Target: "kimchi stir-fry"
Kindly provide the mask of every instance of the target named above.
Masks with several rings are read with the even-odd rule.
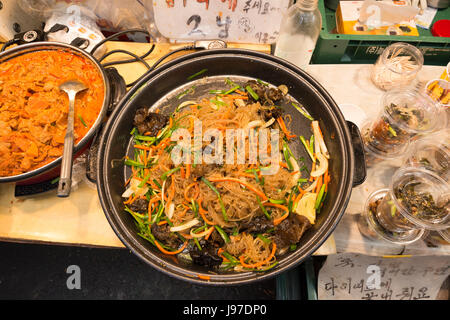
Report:
[[[0,64],[0,176],[13,176],[36,169],[60,157],[62,153],[66,129],[69,103],[67,94],[59,89],[59,85],[66,81],[75,79],[84,83],[89,89],[78,94],[75,103],[74,136],[76,143],[82,139],[96,121],[103,104],[104,88],[102,76],[96,66],[86,58],[61,50],[54,51],[40,51],[24,54],[6,61]]]

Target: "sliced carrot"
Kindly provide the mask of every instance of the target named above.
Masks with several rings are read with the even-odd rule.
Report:
[[[175,251],[168,251],[163,248],[158,242],[159,241],[154,241],[155,244],[160,251],[168,255],[174,255],[179,253],[183,251],[186,247],[188,243],[188,241],[185,241],[185,242],[181,248]]]
[[[186,164],[186,178],[189,179],[191,171],[191,166],[190,164]]]
[[[279,165],[284,168],[288,169],[289,168],[288,165],[280,161]]]
[[[134,145],[134,149],[135,148],[143,150],[150,151],[151,149],[151,148],[146,146],[140,145]]]
[[[275,226],[279,224],[289,216],[289,212],[286,213],[286,214],[279,218],[273,220],[273,222]]]
[[[277,118],[277,122],[278,122],[282,130],[288,139],[289,141],[292,137],[293,138],[297,136],[289,132],[282,117],[278,117],[280,118]]]
[[[199,205],[199,212],[205,222],[210,225],[215,225],[215,223],[214,222],[207,219],[206,216],[207,211],[203,209],[202,205],[201,203],[203,199],[200,199],[198,203]]]
[[[133,197],[129,196],[131,197],[126,201],[125,200],[124,204],[131,204],[140,196],[136,195]]]
[[[206,276],[198,274],[199,275],[197,275],[199,279],[205,280],[209,280],[212,278],[210,276]]]
[[[197,190],[197,191],[194,197],[193,198],[189,198],[188,195],[189,190],[193,187],[196,186],[198,186],[198,182],[194,182],[187,186],[187,187],[184,192],[184,199],[185,197],[186,201],[191,202],[192,199],[197,199],[197,196],[198,198],[200,191],[198,187]]]
[[[319,193],[321,186],[322,188],[323,180],[323,176],[324,175],[318,177],[318,179],[317,184],[315,189],[315,193]]]
[[[268,202],[263,204],[263,205],[266,206],[276,207],[284,210],[286,213],[281,217],[273,220],[274,225],[278,225],[280,223],[289,216],[289,211],[288,207],[279,204],[275,204],[273,203]]]
[[[209,240],[208,239],[214,230],[216,228],[212,227],[208,230],[208,232],[205,236],[205,240]]]

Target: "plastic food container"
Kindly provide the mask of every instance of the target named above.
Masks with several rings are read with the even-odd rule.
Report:
[[[425,229],[421,228],[416,228],[405,230],[396,231],[388,229],[380,223],[377,213],[381,203],[389,193],[389,189],[381,189],[371,194],[366,201],[363,212],[358,219],[358,227],[362,235],[369,239],[376,241],[383,241],[397,245],[406,245],[417,241],[423,237],[426,233]]]
[[[389,46],[383,50],[382,54],[379,56],[372,69],[371,78],[374,84],[379,88],[383,90],[390,90],[403,88],[411,84],[423,66],[424,58],[420,50],[410,44],[399,42]]]
[[[446,67],[444,71],[439,79],[433,79],[428,82],[425,87],[426,89],[426,93],[434,100],[442,106],[446,107],[450,107],[450,61]]]
[[[393,91],[385,93],[382,98],[382,110],[378,117],[363,130],[363,137],[365,149],[379,156],[383,156],[392,158],[404,154],[408,148],[410,142],[418,135],[429,133],[439,128],[442,124],[439,119],[440,111],[434,101],[427,95],[416,90],[407,90],[403,91]]]
[[[450,129],[440,132],[432,137],[418,140],[411,146],[411,150],[405,161],[405,166],[420,168],[432,171],[447,181],[450,181]]]
[[[449,231],[430,231],[428,235],[424,239],[428,246],[437,247],[450,245],[450,240],[449,235],[450,237]]]
[[[382,201],[377,211],[377,218],[381,225],[390,230],[395,231],[410,230],[420,228],[424,228],[428,230],[442,230],[447,229],[450,225],[450,187],[449,183],[436,174],[430,171],[418,168],[412,168],[408,167],[397,170],[392,179],[389,191]]]

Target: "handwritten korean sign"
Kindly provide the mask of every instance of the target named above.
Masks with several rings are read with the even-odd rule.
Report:
[[[353,300],[357,299],[368,300],[431,300],[435,299],[443,282],[450,274],[450,256],[428,256],[397,258],[386,258],[349,253],[329,255],[326,262],[319,273],[318,286],[318,298],[326,300]]]
[[[291,0],[166,0],[154,0],[153,5],[155,23],[160,33],[169,39],[182,40],[221,39],[225,41],[248,43],[274,43],[277,39],[283,15]]]

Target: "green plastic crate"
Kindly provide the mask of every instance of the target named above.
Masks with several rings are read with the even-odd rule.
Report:
[[[425,64],[432,65],[446,65],[450,60],[450,37],[434,37],[428,29],[418,28],[420,36],[396,36],[374,35],[351,35],[331,33],[336,29],[335,11],[325,8],[324,0],[319,0],[319,8],[323,19],[321,32],[312,57],[312,63],[319,64],[360,63],[374,63],[379,54],[390,44],[396,42],[407,42],[419,48],[424,55]],[[450,8],[438,10],[433,22],[442,19],[450,19]]]

